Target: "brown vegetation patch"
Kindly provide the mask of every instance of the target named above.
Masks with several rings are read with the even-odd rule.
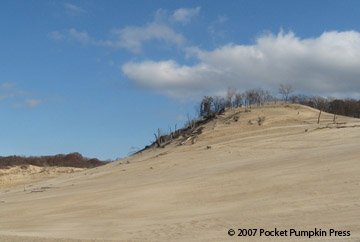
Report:
[[[30,165],[42,167],[47,167],[51,166],[64,167],[88,168],[91,168],[108,164],[95,158],[87,158],[78,153],[71,153],[66,155],[62,154],[51,156],[30,156],[32,157],[16,156],[0,157],[0,169],[7,169],[13,166],[21,166],[21,169],[27,169],[26,165]]]

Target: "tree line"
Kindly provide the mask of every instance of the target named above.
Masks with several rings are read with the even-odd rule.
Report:
[[[251,109],[251,107],[255,105],[259,106],[269,102],[277,102],[278,98],[274,94],[269,91],[259,88],[251,89],[241,93],[237,92],[235,88],[228,88],[227,92],[225,97],[221,96],[214,96],[216,97],[208,96],[204,96],[199,106],[199,117],[207,119],[224,112],[226,108],[234,108],[244,106],[247,108]]]
[[[297,103],[315,108],[325,112],[331,113],[335,115],[349,116],[350,117],[360,118],[360,100],[349,98],[341,99],[329,97],[313,96],[309,96],[298,94],[300,95],[292,95],[289,100],[293,103]]]
[[[337,115],[340,115],[360,118],[360,100],[348,98],[344,99],[316,96],[310,96],[302,94],[293,94],[294,90],[292,86],[288,84],[286,85],[281,84],[278,89],[277,93],[272,92],[258,88],[250,89],[243,92],[238,92],[235,88],[229,87],[225,95],[223,96],[204,96],[201,101],[196,107],[196,114],[193,119],[189,114],[183,128],[177,129],[176,126],[174,132],[170,127],[168,131],[159,130],[154,134],[155,138],[155,141],[151,141],[151,145],[147,146],[136,153],[151,147],[164,147],[179,137],[185,137],[185,141],[189,136],[194,136],[198,127],[203,124],[213,119],[216,115],[220,115],[224,113],[226,109],[231,109],[244,106],[246,112],[251,111],[251,107],[265,105],[263,104],[273,102],[276,104],[280,99],[286,103],[290,102],[304,105],[315,108],[320,110],[318,120],[318,124],[320,121],[320,117],[322,112],[334,113],[334,123]],[[259,119],[259,126],[261,121],[264,121]],[[280,93],[281,98],[278,98]]]
[[[4,168],[17,165],[21,166],[24,165],[31,165],[43,167],[55,166],[62,167],[90,168],[91,168],[107,164],[108,163],[99,160],[95,158],[89,158],[83,157],[80,153],[74,152],[76,153],[65,154],[60,154],[52,156],[33,156],[27,157],[14,155],[14,156],[0,157],[0,168]]]
[[[214,97],[210,96],[204,96],[200,104],[199,111],[199,118],[209,118],[224,112],[226,108],[232,108],[244,106],[251,109],[252,105],[262,105],[265,103],[278,101],[277,95],[269,91],[261,89],[262,88],[251,89],[241,93],[238,93],[235,88],[228,88],[227,92],[225,97],[217,96]],[[330,97],[312,96],[301,94],[292,94],[295,91],[291,85],[280,85],[278,90],[280,95],[282,96],[282,101],[296,103],[312,107],[320,110],[321,111],[331,113],[335,115],[340,115],[358,118],[360,118],[360,101],[352,98],[347,98],[343,99]]]

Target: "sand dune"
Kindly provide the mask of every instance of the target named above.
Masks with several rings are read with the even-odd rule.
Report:
[[[280,104],[257,107],[246,113],[239,109],[233,110],[204,125],[204,130],[195,144],[177,145],[178,140],[164,148],[144,151],[140,154],[101,167],[64,175],[32,184],[32,190],[24,191],[23,185],[0,190],[0,241],[104,241],[108,240],[125,241],[349,241],[360,241],[360,146],[360,120],[340,116],[333,125],[333,115],[323,113],[320,125],[317,124],[318,111],[305,106]],[[316,237],[312,239],[305,237],[229,237],[228,230],[241,228],[274,229],[312,230],[316,228],[324,230],[333,229],[352,232],[350,237]],[[265,121],[260,127],[257,123],[258,116],[266,116]],[[232,114],[240,117],[236,123],[232,118]]]
[[[84,168],[62,167],[41,167],[30,165],[24,165],[20,166],[13,166],[6,169],[0,169],[0,189],[12,187],[18,185],[23,185],[30,184],[30,188],[32,186],[31,183],[32,183],[56,177],[65,173],[72,173],[80,171],[85,170]],[[26,191],[26,186],[24,188]]]

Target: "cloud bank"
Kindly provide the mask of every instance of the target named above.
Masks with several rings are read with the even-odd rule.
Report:
[[[166,25],[154,22],[141,27],[135,26],[130,26],[120,29],[113,29],[111,32],[111,38],[106,40],[101,40],[90,37],[88,33],[84,31],[80,31],[74,28],[69,29],[64,31],[53,31],[48,34],[49,38],[59,41],[64,40],[71,41],[75,41],[79,42],[84,45],[89,44],[97,46],[109,47],[113,48],[118,49],[122,48],[127,49],[135,53],[138,53],[142,51],[142,46],[143,42],[153,40],[162,41],[168,44],[174,45],[180,47],[184,44],[186,40],[181,34],[177,33],[172,29]]]
[[[165,42],[167,44],[174,45],[178,47],[184,46],[186,39],[182,34],[178,33],[171,27],[171,23],[180,23],[184,25],[188,24],[200,13],[200,7],[194,8],[181,8],[174,10],[173,14],[168,14],[168,10],[162,9],[158,9],[155,14],[153,21],[148,23],[143,26],[127,26],[123,28],[115,28],[110,31],[110,38],[106,39],[98,39],[91,37],[87,32],[83,31],[82,32],[74,28],[61,31],[53,31],[48,33],[48,37],[56,41],[64,40],[71,41],[75,40],[83,44],[90,44],[98,46],[110,47],[117,49],[127,49],[135,53],[141,53],[143,42],[154,40]],[[64,7],[70,11],[79,12],[86,12],[83,9],[73,4],[65,3]]]
[[[112,30],[113,40],[102,41],[98,41],[97,44],[100,45],[118,48],[126,48],[136,53],[140,52],[142,48],[142,42],[152,40],[161,40],[174,45],[181,46],[185,42],[185,38],[180,34],[177,33],[169,27],[163,24],[153,22],[146,25],[142,27],[133,26],[129,26],[122,29],[116,29]]]
[[[331,95],[343,94],[359,98],[360,90],[360,33],[355,31],[336,32],[338,31],[324,32],[320,37],[301,39],[291,32],[285,33],[281,31],[278,35],[268,34],[259,37],[253,45],[243,45],[229,44],[210,51],[193,48],[189,50],[199,62],[194,65],[179,64],[174,60],[159,61],[127,62],[122,67],[123,73],[134,83],[138,86],[171,96],[183,98],[202,93],[210,94],[224,91],[229,86],[237,87],[238,91],[256,87],[261,87],[276,90],[280,84],[292,84],[296,91],[312,94]]]

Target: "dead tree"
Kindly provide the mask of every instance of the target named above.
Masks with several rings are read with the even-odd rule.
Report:
[[[290,93],[294,92],[294,91],[291,85],[290,84],[286,84],[286,85],[281,84],[279,88],[279,93],[282,94],[285,100],[285,102],[287,102],[289,97]]]
[[[221,114],[224,109],[225,111],[226,103],[226,102],[224,98],[219,96],[215,96],[213,99],[213,104],[215,113],[217,114]]]
[[[323,110],[326,110],[329,104],[328,100],[325,98],[318,96],[314,96],[310,98],[313,103],[314,107],[320,110],[318,117],[318,122],[317,120],[318,125],[320,122],[320,118]]]
[[[200,108],[200,116],[204,118],[208,118],[214,115],[214,112],[212,108],[213,104],[213,98],[209,96],[204,96],[204,97],[201,103]]]
[[[155,132],[154,134],[155,138],[155,141],[157,145],[157,147],[160,147],[161,143],[160,139],[161,137],[161,133],[159,128],[158,130],[158,134],[157,136]]]
[[[236,93],[236,88],[230,87],[228,87],[226,99],[226,106],[230,108],[234,107],[233,106],[232,100]]]
[[[192,119],[189,114],[187,114],[187,118],[188,120],[185,126],[187,126],[184,128],[190,128],[190,130],[194,130],[196,126],[196,118]]]
[[[243,99],[243,95],[241,93],[237,93],[235,94],[234,105],[235,107],[239,107],[239,106],[241,107]]]
[[[318,125],[320,122],[320,118],[322,111],[323,110],[320,110],[317,123]]]

